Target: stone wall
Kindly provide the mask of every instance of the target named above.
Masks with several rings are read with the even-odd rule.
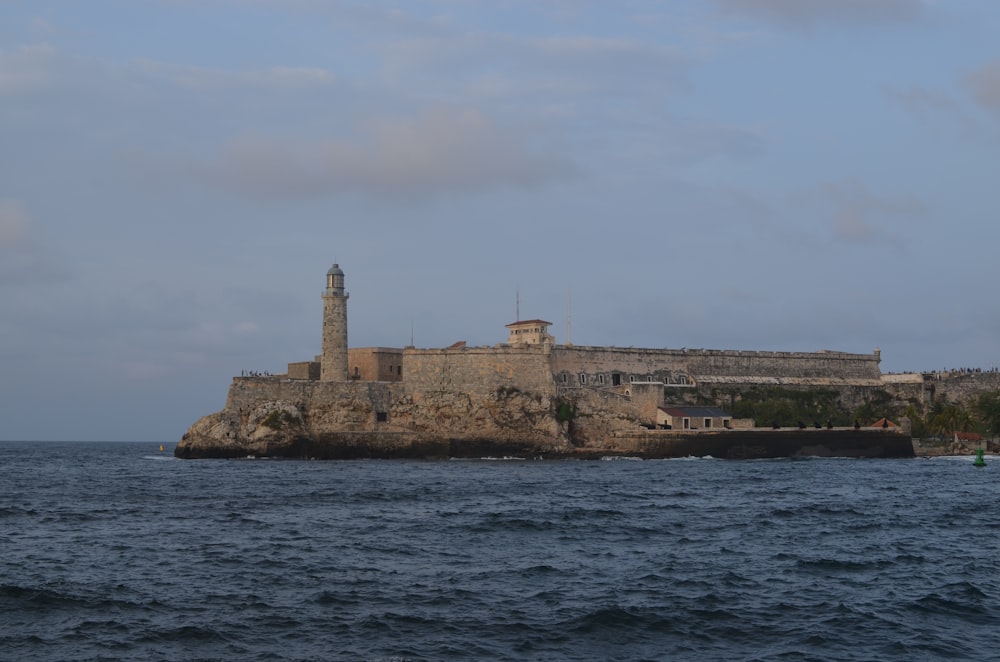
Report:
[[[350,348],[348,360],[349,370],[349,379],[365,381],[402,381],[402,360],[403,350],[398,348],[370,347],[366,348]]]
[[[378,413],[389,414],[393,403],[402,395],[400,385],[382,382],[332,382],[283,379],[272,377],[238,377],[233,379],[226,402],[225,411],[248,421],[260,415],[260,408],[270,403],[277,403],[275,407],[298,412],[305,425],[332,429],[353,430],[374,430],[379,423],[388,429],[390,420],[379,421]]]
[[[514,389],[551,397],[556,393],[549,364],[549,352],[546,346],[501,346],[497,347],[464,347],[441,349],[405,349],[403,355],[404,384],[409,395],[438,391],[455,391],[463,393],[493,393],[500,389]]]
[[[926,402],[930,404],[939,401],[959,404],[966,406],[973,404],[982,392],[1000,391],[1000,372],[945,371],[947,372],[924,373],[923,391]]]
[[[685,382],[748,383],[826,383],[839,384],[854,383],[875,386],[881,384],[880,356],[877,351],[871,355],[834,352],[799,353],[720,350],[691,350],[600,347],[556,346],[552,351],[552,372],[558,384],[565,385],[582,380],[591,385],[611,386],[639,381],[655,381],[682,386]]]
[[[513,364],[520,365],[522,372],[508,370],[510,366],[490,360],[488,352],[445,350],[427,350],[410,359],[416,379],[412,383],[360,381],[327,382],[268,377],[234,377],[224,410],[199,421],[189,432],[192,438],[266,444],[276,439],[318,439],[324,435],[354,432],[417,433],[427,438],[488,439],[501,443],[525,441],[545,447],[561,447],[569,444],[564,428],[556,421],[553,387],[542,352],[527,350],[510,353]],[[507,385],[497,386],[499,375],[506,375]],[[483,377],[492,371],[498,371],[492,378]],[[535,391],[526,390],[529,385],[538,387]]]

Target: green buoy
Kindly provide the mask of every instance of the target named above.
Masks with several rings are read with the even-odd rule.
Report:
[[[984,458],[984,452],[982,448],[978,448],[976,452],[976,457],[974,462],[974,466],[981,467],[986,465]]]

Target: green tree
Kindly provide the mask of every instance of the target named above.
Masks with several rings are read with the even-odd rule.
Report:
[[[912,403],[905,408],[903,415],[911,421],[911,436],[919,438],[927,436],[928,428],[925,417],[921,411]]]
[[[892,396],[885,391],[880,390],[871,395],[864,403],[852,412],[852,419],[858,421],[863,425],[868,425],[884,417],[890,418],[896,416],[898,409],[892,406],[893,401]]]
[[[985,392],[980,394],[975,404],[975,410],[982,425],[982,428],[985,433],[992,436],[1000,433],[1000,391],[993,391],[991,392]]]
[[[849,421],[849,414],[839,405],[839,394],[833,390],[818,389],[800,390],[777,388],[762,388],[746,391],[732,404],[731,413],[736,418],[754,418],[758,425],[765,426],[775,423],[784,427],[793,426],[800,422],[810,425],[817,423],[824,424],[829,421],[836,425],[846,425]]]
[[[932,433],[943,436],[947,436],[957,432],[966,432],[972,430],[976,424],[974,417],[959,405],[947,403],[936,403],[928,417],[928,428]]]

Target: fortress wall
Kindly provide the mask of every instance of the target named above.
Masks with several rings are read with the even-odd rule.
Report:
[[[602,374],[621,373],[626,384],[630,375],[637,381],[662,381],[682,375],[689,375],[697,379],[699,375],[746,377],[782,377],[786,378],[880,380],[879,354],[854,354],[835,352],[768,352],[725,350],[692,350],[557,346],[552,351],[552,370],[558,381],[562,372],[578,378],[579,372],[595,377]]]
[[[631,382],[630,377],[638,381],[661,381],[665,378],[685,376],[689,373],[682,354],[668,350],[635,349],[631,348],[558,346],[552,349],[551,362],[551,370],[558,383],[566,385],[573,385],[579,382],[579,374],[587,375],[587,385],[611,386],[611,373],[620,373],[622,386]],[[605,375],[604,383],[598,381],[598,375]]]
[[[543,346],[499,346],[495,347],[469,347],[438,349],[405,349],[403,355],[403,375],[407,393],[411,394],[431,391],[454,391],[467,393],[488,394],[495,393],[498,388],[514,388],[543,395],[555,396],[555,389],[549,364],[548,348]]]
[[[926,406],[940,401],[968,406],[974,405],[981,394],[991,392],[1000,391],[1000,372],[947,371],[930,373],[913,373],[905,375],[883,375],[883,389],[900,401],[914,400]]]
[[[938,401],[944,401],[966,405],[973,404],[983,392],[1000,391],[1000,372],[956,372],[929,373],[924,388],[929,400]]]
[[[879,366],[880,358],[878,354],[867,355],[832,352],[801,353],[797,352],[758,352],[699,350],[690,361],[692,374],[711,374],[741,376],[774,376],[790,378],[829,378],[840,379],[879,380],[882,375]]]
[[[324,403],[348,401],[361,403],[372,411],[388,411],[394,401],[400,394],[401,388],[397,385],[385,382],[330,382],[283,379],[272,377],[234,377],[230,387],[225,409],[231,412],[249,411],[264,402],[285,402],[295,406],[313,409],[322,407]]]

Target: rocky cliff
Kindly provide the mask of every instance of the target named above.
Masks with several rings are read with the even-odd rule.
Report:
[[[451,457],[516,454],[545,455],[572,453],[569,421],[560,419],[557,401],[548,393],[534,393],[507,386],[476,393],[442,390],[410,391],[397,382],[316,382],[270,378],[235,378],[225,408],[194,423],[178,444],[174,455],[184,458],[257,456],[335,458],[364,457]]]

